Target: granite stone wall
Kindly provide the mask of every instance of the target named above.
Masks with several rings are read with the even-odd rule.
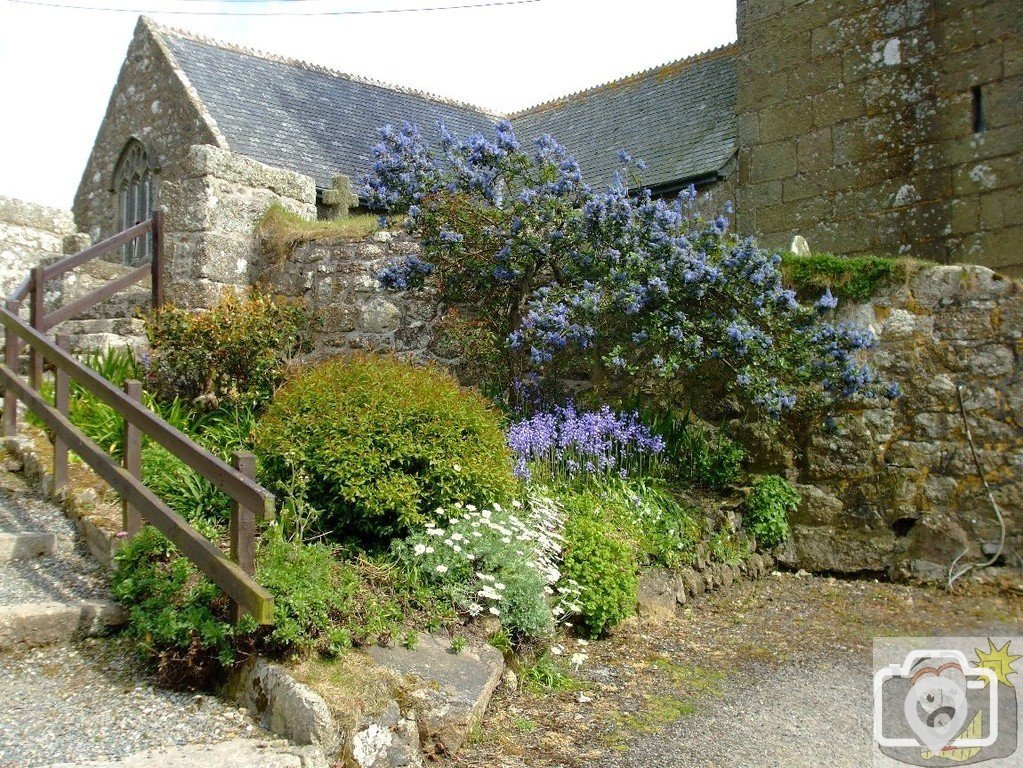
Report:
[[[5,298],[29,273],[32,267],[58,260],[67,252],[74,252],[88,243],[78,237],[71,212],[28,202],[0,195],[0,298]]]
[[[433,356],[431,348],[433,323],[439,318],[440,307],[435,293],[427,289],[418,292],[396,293],[383,289],[376,276],[390,260],[421,253],[419,243],[402,234],[382,230],[368,240],[360,242],[310,243],[301,246],[286,260],[261,264],[257,281],[277,295],[304,300],[320,321],[314,340],[314,356],[325,356],[355,349],[389,350],[402,355],[422,359]]]
[[[307,218],[316,217],[316,193],[313,179],[294,172],[271,167],[221,148],[205,145],[196,145],[189,148],[174,179],[164,178],[160,201],[165,213],[165,245],[167,293],[169,301],[191,308],[209,307],[216,302],[226,289],[239,290],[254,284],[260,273],[258,251],[254,231],[255,225],[271,205],[277,204]]]
[[[868,304],[843,306],[842,319],[870,326],[878,336],[878,345],[868,353],[881,378],[898,383],[904,395],[896,400],[872,402],[841,417],[837,434],[820,433],[800,447],[772,445],[774,463],[781,454],[804,500],[791,521],[793,535],[780,559],[793,567],[836,572],[887,572],[897,577],[943,578],[950,563],[965,550],[977,559],[997,540],[998,526],[973,462],[958,404],[957,387],[961,385],[966,416],[982,467],[1007,523],[1006,560],[1016,563],[1023,552],[1023,285],[979,266],[933,266],[916,269],[903,283],[886,288]],[[356,349],[382,349],[417,358],[437,359],[431,331],[441,312],[434,292],[392,293],[381,288],[375,276],[390,259],[420,252],[417,243],[400,234],[381,232],[365,242],[311,243],[298,247],[288,260],[260,265],[257,279],[278,295],[304,299],[323,323],[314,343],[317,357]]]
[[[787,247],[796,233],[806,237],[815,251],[912,255],[943,263],[958,261],[983,264],[1015,276],[1023,276],[1023,99],[1023,17],[1015,0],[760,0],[739,0],[737,19],[739,42],[739,174],[736,193],[739,232],[757,234],[767,247]]]
[[[803,500],[793,523],[793,536],[782,559],[795,566],[817,571],[883,571],[943,580],[951,563],[966,550],[966,561],[985,559],[996,543],[1000,529],[973,461],[956,391],[961,385],[965,414],[983,472],[1005,518],[1007,533],[1005,556],[1008,563],[1023,564],[1023,284],[975,266],[936,266],[920,269],[905,282],[877,296],[871,303],[844,308],[844,318],[871,326],[880,339],[870,358],[881,376],[900,385],[903,397],[857,410],[842,421],[839,435],[817,435],[796,457],[794,472]]]

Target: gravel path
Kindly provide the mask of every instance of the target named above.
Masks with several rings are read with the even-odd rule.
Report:
[[[953,595],[934,589],[876,582],[778,574],[753,583],[740,582],[691,603],[672,621],[663,625],[630,622],[606,640],[571,646],[588,654],[580,670],[567,670],[573,683],[564,690],[544,694],[529,688],[497,692],[478,737],[452,764],[461,768],[868,768],[872,765],[899,765],[875,755],[872,737],[872,644],[875,636],[1019,635],[1023,629],[1023,601],[1017,573],[1009,587],[973,585]]]
[[[871,764],[871,663],[861,658],[840,656],[833,658],[818,658],[779,668],[755,665],[740,678],[724,684],[721,693],[692,714],[666,726],[659,734],[638,737],[625,752],[593,765],[605,768],[731,768],[738,765],[747,768],[863,768]]]
[[[0,657],[0,701],[5,702],[0,714],[0,767],[41,766],[53,763],[113,759],[151,748],[202,742],[211,743],[239,737],[256,737],[265,735],[246,715],[215,697],[165,690],[150,682],[127,653],[122,643],[109,639],[86,641],[77,645],[36,649],[21,655]]]
[[[0,655],[0,768],[31,768],[56,764],[115,760],[147,750],[193,744],[214,745],[230,740],[244,739],[233,752],[253,757],[236,765],[269,766],[313,765],[304,753],[265,744],[267,734],[242,711],[215,697],[167,690],[157,686],[134,656],[126,639],[103,638]],[[23,602],[81,599],[110,599],[106,575],[76,542],[75,552],[0,566],[0,606]],[[0,468],[0,532],[43,531],[74,538],[75,528],[58,507],[30,494],[19,477]],[[223,762],[214,756],[225,749],[207,746],[198,753],[182,752],[141,758],[141,764],[211,765]]]
[[[76,547],[75,553],[31,559],[7,564],[0,571],[0,606],[31,602],[71,602],[79,600],[111,599],[106,578],[101,566]]]

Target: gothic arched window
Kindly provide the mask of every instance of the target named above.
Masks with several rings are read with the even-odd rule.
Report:
[[[117,203],[117,231],[122,231],[151,218],[154,207],[154,186],[155,158],[143,142],[133,137],[126,144],[115,167],[113,187]],[[123,258],[125,264],[136,266],[148,261],[152,255],[152,238],[148,235],[124,245]]]

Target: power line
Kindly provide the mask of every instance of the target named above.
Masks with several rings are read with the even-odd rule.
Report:
[[[198,11],[122,8],[41,2],[34,0],[5,0],[3,2],[44,8],[141,14],[205,16],[324,16],[369,15],[446,11],[522,5],[537,3],[543,0],[496,0],[462,5],[380,9],[344,10],[327,10],[302,12],[284,11],[216,11],[202,10]],[[259,0],[236,0],[236,2],[255,2]],[[293,3],[297,0],[286,0]]]

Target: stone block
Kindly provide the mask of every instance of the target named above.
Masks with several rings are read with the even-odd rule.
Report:
[[[500,653],[489,645],[467,647],[456,654],[451,651],[449,639],[429,635],[421,640],[415,649],[370,647],[366,652],[381,666],[420,683],[409,695],[409,702],[415,710],[423,753],[431,760],[456,753],[484,713],[504,669],[504,661]]]
[[[311,214],[315,216],[315,181],[310,177],[292,171],[270,166],[221,148],[203,144],[190,146],[185,162],[185,175],[195,177],[213,177],[237,185],[269,190],[277,195],[291,198],[314,206]]]
[[[876,531],[852,530],[828,526],[820,527],[793,526],[790,538],[778,553],[779,561],[793,568],[801,568],[811,572],[857,573],[868,571],[878,572],[887,571],[893,561],[896,545],[894,533],[884,528]]]
[[[825,490],[813,485],[797,485],[796,489],[800,495],[800,504],[790,518],[791,524],[810,526],[833,525],[837,522],[841,514],[843,507],[841,500]]]
[[[347,751],[349,759],[358,768],[422,768],[425,764],[420,745],[420,736],[415,719],[403,716],[396,701],[390,701],[383,713],[351,736]]]
[[[382,296],[375,296],[365,301],[360,308],[359,322],[358,327],[363,331],[370,333],[391,333],[398,329],[401,319],[401,311],[393,302]]]
[[[813,126],[819,128],[831,126],[863,115],[865,111],[862,94],[856,89],[851,87],[839,87],[826,90],[814,97],[812,109]]]
[[[662,623],[674,619],[679,593],[685,594],[685,588],[681,585],[679,577],[664,568],[646,568],[640,574],[637,592],[637,614],[641,620],[653,623]]]
[[[751,181],[754,183],[784,178],[793,175],[797,170],[796,146],[794,141],[781,141],[768,144],[764,144],[753,148],[752,155]]]

